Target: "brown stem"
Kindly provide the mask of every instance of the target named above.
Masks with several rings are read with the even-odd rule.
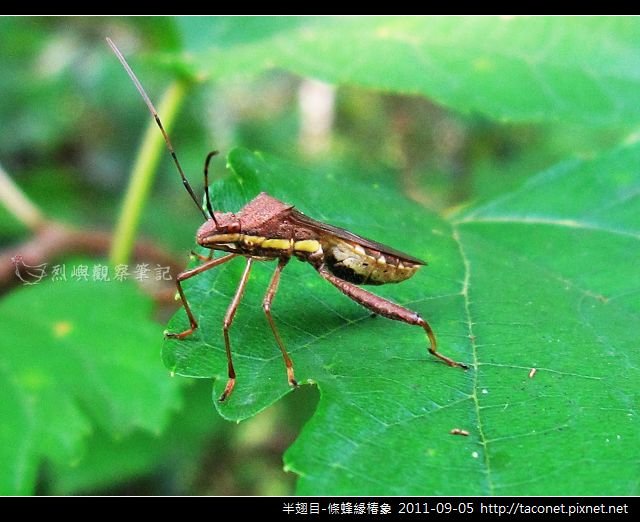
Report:
[[[52,221],[47,221],[40,226],[32,237],[24,242],[0,251],[0,289],[4,290],[10,286],[19,282],[15,275],[12,259],[16,256],[21,256],[26,265],[38,265],[44,263],[51,263],[71,255],[87,255],[93,257],[107,257],[112,241],[112,234],[104,231],[90,231],[78,229]],[[169,267],[173,278],[183,269],[173,256],[150,241],[142,240],[136,243],[134,251],[134,260],[142,262],[155,263]],[[164,300],[164,295],[157,296]],[[174,289],[168,295],[173,295]]]

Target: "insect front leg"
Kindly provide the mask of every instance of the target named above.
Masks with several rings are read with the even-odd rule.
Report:
[[[287,371],[288,381],[291,386],[297,386],[298,384],[294,376],[293,363],[282,341],[277,329],[271,313],[271,305],[278,288],[281,272],[288,262],[289,258],[284,258],[279,260],[278,264],[274,273],[263,301],[263,308],[277,343],[282,353]]]
[[[319,266],[318,271],[322,277],[328,281],[344,294],[358,303],[375,313],[391,319],[422,327],[425,331],[430,341],[430,345],[428,349],[431,354],[453,367],[460,367],[468,370],[467,365],[453,360],[437,351],[437,345],[434,333],[427,321],[422,318],[419,314],[385,299],[337,277],[327,270],[325,266]]]
[[[203,262],[207,262],[211,260],[213,258],[214,250],[209,250],[209,254],[206,256],[200,254],[194,250],[191,250],[190,254],[194,257],[198,259]]]
[[[225,348],[228,361],[228,380],[225,389],[219,399],[221,403],[230,395],[234,387],[236,378],[235,370],[233,366],[229,334],[229,330],[233,322],[239,304],[242,299],[253,261],[252,257],[247,257],[246,265],[242,276],[235,294],[226,312],[223,324],[223,333],[225,344]]]
[[[238,254],[229,254],[219,258],[212,259],[197,267],[180,273],[176,278],[177,289],[190,322],[190,328],[180,333],[165,333],[166,337],[182,339],[192,334],[194,330],[198,328],[198,325],[194,317],[184,293],[181,282],[213,268],[230,260]]]

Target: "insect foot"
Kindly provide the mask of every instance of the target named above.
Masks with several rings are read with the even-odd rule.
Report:
[[[180,339],[181,340],[191,335],[198,326],[197,325],[192,325],[192,327],[180,333],[170,332],[166,330],[163,332],[165,336],[165,337],[170,338]]]

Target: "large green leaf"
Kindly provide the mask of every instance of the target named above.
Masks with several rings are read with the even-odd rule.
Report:
[[[640,22],[636,18],[574,17],[454,17],[255,18],[249,17],[188,18],[178,20],[189,62],[198,74],[207,74],[217,78],[238,73],[251,74],[274,66],[335,83],[350,84],[397,92],[422,94],[459,111],[478,112],[503,120],[528,121],[574,121],[592,123],[627,123],[640,120],[639,88],[640,84]]]
[[[272,194],[314,216],[427,259],[431,263],[406,283],[375,288],[376,292],[418,311],[434,325],[443,353],[472,365],[467,372],[445,366],[427,354],[424,333],[418,328],[374,317],[323,282],[310,267],[293,260],[284,272],[273,311],[301,383],[317,383],[321,396],[317,411],[285,458],[286,466],[300,475],[299,493],[318,494],[637,494],[640,465],[635,407],[640,399],[640,364],[633,325],[639,323],[637,258],[640,254],[640,146],[634,145],[590,162],[570,162],[540,175],[514,193],[445,221],[408,202],[389,187],[360,185],[308,172],[237,149],[230,154],[229,165],[238,176],[256,180]],[[259,306],[274,264],[258,262],[230,334],[239,381],[229,401],[216,405],[224,417],[239,420],[251,416],[289,392],[282,360]],[[185,282],[186,293],[202,328],[187,340],[165,342],[165,363],[178,374],[214,378],[214,399],[220,394],[226,382],[226,363],[221,332],[222,319],[244,265],[240,259]],[[180,310],[168,326],[173,332],[187,328],[185,313]],[[468,430],[469,437],[450,435],[453,428]],[[529,379],[531,367],[539,371]]]
[[[213,434],[227,428],[228,424],[214,413],[208,396],[204,390],[207,384],[189,380],[190,386],[183,387],[183,409],[172,416],[171,421],[160,434],[142,430],[135,430],[123,437],[98,429],[93,432],[82,459],[72,464],[59,462],[49,466],[47,476],[52,494],[74,494],[98,491],[110,491],[110,488],[120,487],[133,479],[164,471],[163,489],[157,493],[184,494],[191,490],[196,472],[192,462],[204,460],[206,446]]]
[[[152,303],[130,284],[113,281],[74,281],[69,264],[68,281],[45,281],[15,291],[0,302],[2,353],[0,367],[3,395],[0,405],[0,418],[5,420],[0,427],[0,494],[24,494],[32,492],[41,460],[45,458],[63,465],[76,461],[83,455],[85,437],[98,427],[102,432],[121,437],[140,429],[157,434],[164,428],[171,412],[179,403],[177,384],[164,376],[158,361],[160,327],[149,320]]]

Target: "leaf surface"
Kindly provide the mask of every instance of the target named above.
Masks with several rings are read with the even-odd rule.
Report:
[[[444,221],[405,200],[390,187],[357,185],[311,173],[238,149],[230,153],[229,164],[237,175],[256,173],[262,186],[284,201],[301,203],[301,211],[407,251],[431,263],[407,282],[375,288],[375,292],[418,311],[433,324],[442,352],[473,367],[466,372],[443,365],[426,353],[426,340],[421,329],[370,315],[320,279],[310,266],[292,261],[284,273],[272,312],[293,359],[300,383],[316,383],[322,395],[316,413],[284,457],[287,467],[300,475],[298,492],[311,494],[637,494],[640,463],[636,434],[640,375],[634,328],[640,316],[637,264],[639,245],[640,146],[633,145],[592,160],[563,164],[535,177],[520,189]],[[240,420],[255,414],[289,392],[283,362],[260,307],[274,263],[257,263],[231,332],[238,381],[231,399],[217,406],[224,417]],[[186,291],[201,326],[190,339],[165,343],[165,363],[179,374],[215,378],[214,399],[221,393],[226,381],[226,362],[221,332],[222,319],[244,265],[240,259],[186,282]],[[168,326],[179,332],[188,326],[182,310]],[[449,434],[455,427],[471,432],[469,438]]]
[[[640,120],[638,96],[640,82],[640,22],[632,17],[449,17],[374,17],[196,18],[179,18],[179,27],[187,53],[178,60],[199,74],[219,78],[231,75],[251,74],[275,67],[338,84],[349,84],[399,93],[424,95],[450,108],[467,113],[477,112],[499,120],[522,121],[569,121],[592,124],[628,124]]]
[[[130,284],[115,282],[74,281],[70,276],[66,282],[44,279],[41,283],[18,289],[0,302],[2,357],[0,364],[3,398],[0,402],[0,418],[11,420],[1,424],[0,432],[0,492],[7,494],[27,494],[33,491],[40,462],[45,459],[67,465],[83,456],[85,438],[94,431],[94,425],[112,436],[124,436],[138,429],[158,434],[164,427],[172,410],[177,408],[179,401],[177,385],[164,375],[158,357],[161,328],[150,320],[151,303]]]

